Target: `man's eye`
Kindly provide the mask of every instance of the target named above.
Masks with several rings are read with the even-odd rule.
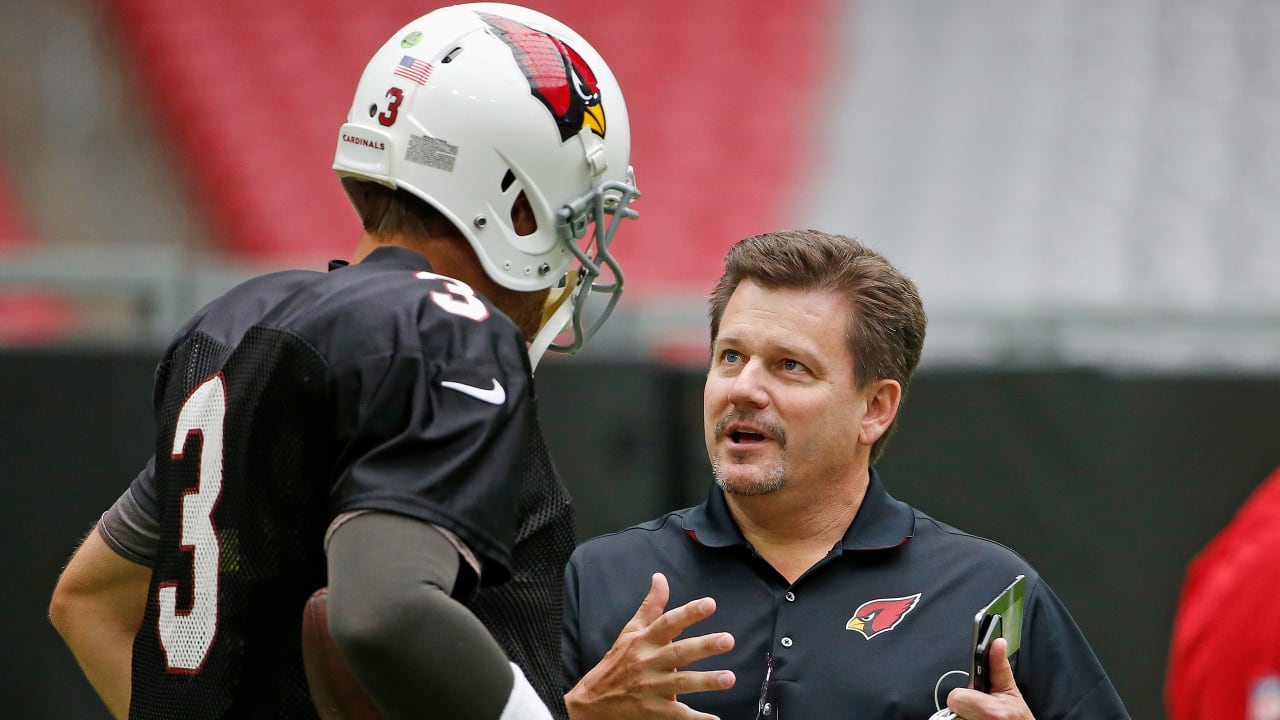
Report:
[[[736,351],[728,350],[723,353],[723,361],[727,363],[736,363],[740,361],[741,355]]]
[[[791,372],[802,372],[807,369],[803,364],[798,361],[788,359],[783,361],[783,366],[786,371]]]

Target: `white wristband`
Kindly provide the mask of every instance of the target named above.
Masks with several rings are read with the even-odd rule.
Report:
[[[514,663],[510,663],[514,677],[513,688],[499,720],[553,720],[550,712],[528,681],[520,667]]]

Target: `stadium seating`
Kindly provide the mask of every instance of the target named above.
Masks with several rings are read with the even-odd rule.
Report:
[[[66,337],[74,328],[77,314],[73,304],[61,293],[52,289],[18,285],[0,287],[0,344],[27,345],[47,343]],[[6,164],[0,161],[0,262],[19,254],[32,245],[35,237],[20,209],[21,204],[10,188]]]
[[[626,94],[633,125],[633,161],[643,196],[637,206],[644,219],[623,235],[617,250],[635,295],[705,294],[717,273],[723,250],[736,238],[776,228],[789,209],[788,190],[819,114],[812,95],[824,51],[820,0],[781,3],[770,0],[653,0],[616,7],[581,0],[550,0],[527,3],[579,29],[608,59]],[[248,262],[313,264],[347,254],[359,227],[339,187],[329,172],[337,130],[366,59],[398,26],[436,6],[404,0],[378,0],[355,5],[329,0],[219,0],[114,0],[111,14],[132,68],[147,90],[180,165],[189,169],[189,191],[206,213],[225,252]]]
[[[0,156],[0,255],[7,256],[19,251],[31,241],[32,234],[20,209],[21,204],[10,188],[9,172],[2,156]]]

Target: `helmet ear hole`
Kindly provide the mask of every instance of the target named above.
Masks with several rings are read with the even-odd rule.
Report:
[[[511,215],[512,227],[519,236],[524,237],[535,233],[539,227],[531,205],[524,191],[521,191],[512,206]]]

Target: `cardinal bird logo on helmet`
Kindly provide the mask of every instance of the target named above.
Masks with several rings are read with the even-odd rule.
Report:
[[[846,628],[860,633],[868,640],[875,636],[895,628],[901,621],[918,603],[921,593],[906,597],[872,600],[862,604],[847,623]]]
[[[606,126],[604,113],[596,77],[582,57],[564,42],[548,34],[507,18],[484,13],[477,13],[493,30],[495,35],[510,47],[515,58],[529,82],[532,95],[548,108],[555,120],[563,142],[579,134],[585,127],[601,137],[605,136]]]

